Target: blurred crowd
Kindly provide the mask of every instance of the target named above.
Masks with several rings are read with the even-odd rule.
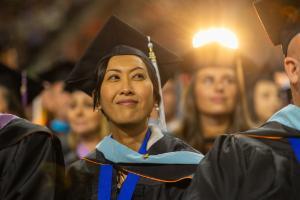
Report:
[[[290,102],[289,85],[286,84],[286,78],[283,72],[270,70],[267,66],[262,69],[269,69],[258,74],[254,77],[245,77],[245,70],[255,64],[249,59],[217,45],[209,45],[203,48],[193,49],[182,57],[181,67],[187,66],[189,70],[182,72],[178,71],[174,77],[163,87],[163,94],[164,108],[167,125],[169,131],[203,153],[208,152],[216,137],[221,134],[247,130],[264,124],[268,118],[281,108]],[[67,88],[64,81],[75,65],[74,61],[63,59],[53,61],[51,66],[34,77],[28,76],[25,70],[21,70],[16,67],[18,61],[17,51],[8,33],[2,33],[0,51],[0,113],[11,113],[29,120],[35,123],[49,127],[61,139],[66,165],[91,152],[102,138],[110,133],[107,122],[101,111],[95,109],[92,98],[83,92]],[[157,110],[153,109],[150,122],[156,124]]]

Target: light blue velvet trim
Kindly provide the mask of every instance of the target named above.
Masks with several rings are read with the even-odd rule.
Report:
[[[132,150],[126,146],[121,144],[109,136],[106,136],[96,147],[98,151],[102,152],[107,160],[109,160],[115,163],[132,163],[155,164],[197,164],[201,161],[204,156],[201,154],[196,153],[187,151],[180,151],[164,153],[156,155],[149,155],[145,156],[136,152]]]
[[[268,121],[269,122],[270,122],[274,121],[282,124],[288,127],[298,130],[300,130],[300,107],[297,106],[292,104],[289,104],[289,105],[280,110],[271,117]]]

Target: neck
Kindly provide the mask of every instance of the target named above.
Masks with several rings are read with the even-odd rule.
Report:
[[[202,126],[204,137],[213,137],[213,138],[221,134],[226,133],[226,132],[230,126],[230,117],[227,115],[222,116],[206,115],[202,114],[204,115],[200,116],[200,122],[199,122]]]
[[[93,140],[89,141],[82,141],[82,143],[89,151],[89,152],[93,151],[99,142],[101,140]]]
[[[165,117],[166,119],[166,123],[168,123],[175,119],[176,119],[176,115],[174,114],[169,114],[171,115],[166,115]]]
[[[292,97],[293,101],[293,104],[299,107],[300,107],[300,89],[298,90],[294,89],[292,85],[291,87],[292,93],[293,99]]]
[[[94,133],[85,134],[85,135],[80,137],[79,139],[80,143],[84,145],[87,149],[91,151],[95,149],[95,147],[99,142],[101,138],[99,137],[98,132],[92,132]]]
[[[146,120],[143,122],[138,124],[122,125],[112,124],[114,123],[110,122],[110,126],[112,134],[112,136],[115,140],[124,145],[135,151],[138,151],[145,137],[146,133],[148,129],[148,121]]]

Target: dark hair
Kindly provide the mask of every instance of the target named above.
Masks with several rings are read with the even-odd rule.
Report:
[[[100,61],[97,67],[95,85],[93,93],[94,105],[94,109],[100,106],[100,92],[102,83],[104,78],[108,63],[111,57],[109,57]],[[145,59],[145,58],[137,56],[145,63],[151,81],[153,85],[153,91],[154,99],[158,102],[156,103],[160,103],[160,98],[159,89],[158,78],[157,78],[155,69],[150,60]]]

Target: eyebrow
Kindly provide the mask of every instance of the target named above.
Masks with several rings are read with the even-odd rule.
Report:
[[[133,69],[129,70],[129,72],[133,72],[133,71],[141,69],[141,70],[145,70],[145,69],[139,66],[135,67]],[[113,71],[118,72],[119,72],[119,73],[123,71],[119,69],[108,69],[107,72]]]

